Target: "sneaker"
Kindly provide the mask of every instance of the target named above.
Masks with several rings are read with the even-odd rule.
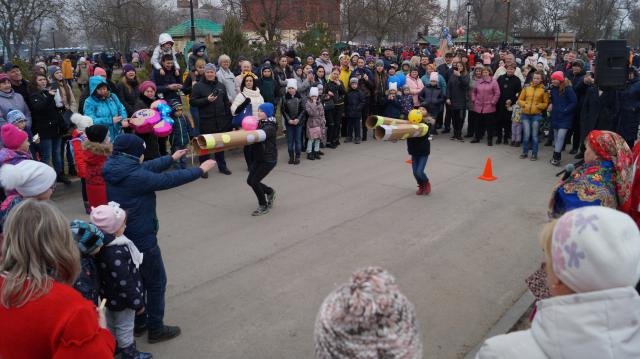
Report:
[[[537,154],[532,154],[530,160],[531,161],[537,161],[538,159],[538,158]]]
[[[267,206],[268,208],[272,208],[273,206],[273,204],[276,198],[276,192],[274,189],[271,194],[267,194]]]
[[[528,157],[528,155],[524,153],[520,154],[519,158],[522,159],[524,159]],[[536,155],[532,155],[532,157],[534,156]]]
[[[256,210],[252,212],[252,216],[260,216],[269,213],[269,208],[266,206],[259,206]]]
[[[550,163],[554,166],[559,166],[560,164],[560,160],[553,158],[550,161]]]
[[[169,340],[174,338],[180,335],[181,331],[180,327],[176,326],[170,326],[164,325],[161,329],[153,331],[149,331],[148,336],[148,343],[152,344]]]
[[[433,140],[433,136],[430,135],[428,138],[429,141],[432,141]]]
[[[122,359],[152,359],[153,357],[152,353],[142,352],[138,351],[136,347],[135,343],[134,343],[129,346],[125,348],[117,348],[119,349],[120,357]]]

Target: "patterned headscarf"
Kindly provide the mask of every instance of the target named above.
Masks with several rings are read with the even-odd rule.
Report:
[[[422,344],[413,306],[404,295],[399,292],[395,279],[390,273],[380,267],[368,267],[355,272],[350,283],[346,283],[330,293],[321,306],[315,326],[316,357],[320,359],[375,358],[392,358],[415,359],[422,358]]]
[[[631,182],[633,178],[632,165],[632,153],[624,139],[619,135],[610,131],[593,130],[588,134],[587,139],[590,146],[597,155],[601,158],[612,162],[615,169],[614,179],[619,208],[626,208],[626,205],[630,198],[631,192]]]

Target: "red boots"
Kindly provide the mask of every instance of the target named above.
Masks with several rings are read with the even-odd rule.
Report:
[[[429,181],[427,181],[423,183],[418,185],[418,190],[416,191],[416,195],[429,195],[431,191],[431,186]]]

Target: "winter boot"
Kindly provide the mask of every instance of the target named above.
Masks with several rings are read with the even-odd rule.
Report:
[[[307,155],[307,159],[309,160],[313,160],[317,159],[315,157],[315,152],[308,152]]]
[[[555,166],[559,166],[560,164],[561,157],[561,153],[559,152],[554,152],[553,155],[552,159],[550,161],[551,164]]]
[[[295,157],[293,164],[296,165],[300,164],[300,154],[296,154]]]
[[[431,187],[430,182],[428,179],[423,185],[423,195],[429,195],[431,192]]]
[[[424,183],[419,183],[418,186],[418,188],[416,192],[416,195],[423,195],[424,189]]]
[[[321,160],[321,158],[320,151],[316,151],[315,153],[314,151],[314,156],[316,160]]]
[[[135,342],[129,346],[125,348],[119,348],[120,350],[120,358],[123,359],[149,359],[153,358],[152,354],[150,353],[143,352],[139,352],[136,348]]]
[[[163,327],[157,330],[152,330],[154,331],[149,330],[148,335],[148,343],[152,344],[169,340],[174,338],[180,335],[181,331],[180,327],[176,326],[170,326],[164,325]]]
[[[288,164],[294,164],[294,156],[293,152],[289,152],[289,159]]]

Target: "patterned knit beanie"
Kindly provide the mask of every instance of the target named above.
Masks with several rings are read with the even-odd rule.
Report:
[[[315,324],[315,345],[316,357],[320,359],[374,358],[421,359],[423,350],[419,329],[413,306],[404,295],[400,293],[394,277],[384,269],[377,267],[368,267],[355,272],[350,283],[346,283],[330,293],[321,305]]]

